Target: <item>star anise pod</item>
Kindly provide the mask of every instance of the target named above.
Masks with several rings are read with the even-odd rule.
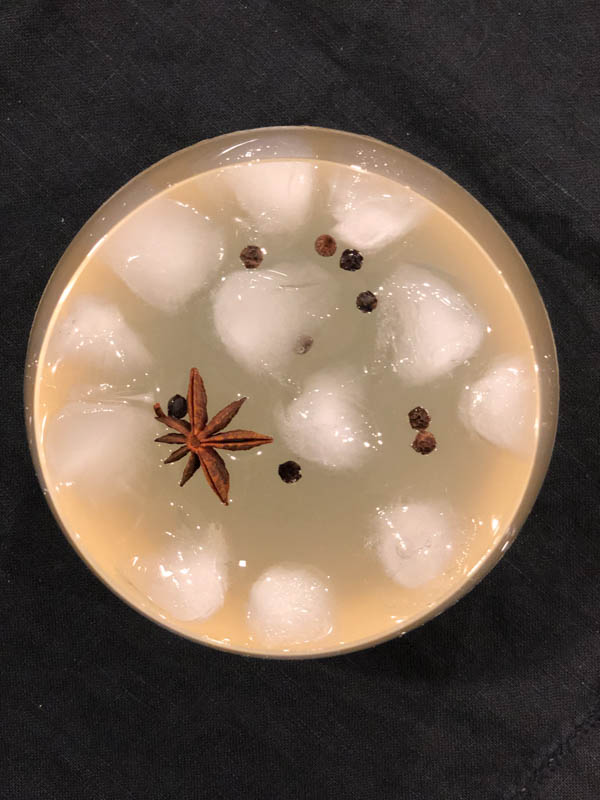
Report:
[[[175,462],[189,453],[189,457],[180,482],[180,486],[184,485],[201,465],[208,483],[223,503],[227,505],[230,479],[228,471],[221,456],[216,452],[215,448],[230,450],[246,450],[271,443],[272,437],[247,430],[222,431],[235,416],[246,399],[245,397],[232,402],[221,410],[209,422],[207,411],[207,396],[204,384],[199,372],[196,368],[191,368],[187,398],[187,408],[190,421],[165,415],[159,403],[154,404],[155,418],[178,433],[169,433],[157,438],[156,442],[179,444],[182,445],[165,459],[165,464]]]

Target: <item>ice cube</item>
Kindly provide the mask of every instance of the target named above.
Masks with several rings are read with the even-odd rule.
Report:
[[[153,464],[157,455],[153,451],[153,438],[156,428],[151,406],[134,406],[127,403],[107,402],[97,403],[73,402],[66,405],[45,427],[43,438],[44,453],[50,473],[50,483],[58,487],[77,486],[94,495],[110,487],[126,491],[132,480],[139,475],[140,463]]]
[[[463,295],[433,271],[419,266],[406,264],[395,271],[384,283],[379,295],[377,326],[377,345],[380,360],[390,359],[393,370],[408,383],[415,385],[422,384],[447,374],[474,354],[482,342],[484,331],[482,320]]]
[[[268,645],[277,646],[314,642],[328,635],[332,629],[331,595],[326,578],[311,567],[292,564],[284,564],[268,568],[252,586],[249,598],[248,615],[248,624],[254,635]]]
[[[404,236],[420,222],[427,213],[427,205],[423,199],[407,190],[400,189],[392,195],[374,190],[372,175],[357,171],[350,173],[345,169],[333,182],[330,196],[331,210],[336,222],[332,234],[345,245],[357,249],[365,253],[372,253],[384,247],[399,237]]]
[[[464,388],[459,403],[459,413],[464,424],[485,439],[498,446],[525,455],[530,452],[534,442],[536,413],[536,403],[535,384],[532,373],[521,358],[503,357],[495,361],[481,378]]]
[[[304,224],[311,208],[314,169],[310,162],[304,161],[277,160],[269,162],[251,162],[239,165],[227,171],[226,177],[250,223],[264,234],[278,234],[296,230]]]
[[[223,605],[227,588],[227,550],[222,530],[212,523],[201,543],[198,539],[198,531],[187,531],[165,532],[164,543],[157,550],[133,556],[125,575],[132,584],[165,613],[178,620],[186,621],[207,619]]]
[[[299,336],[315,337],[317,331],[329,314],[334,312],[338,289],[333,278],[322,268],[310,263],[298,264],[284,264],[272,269],[232,271],[222,282],[214,297],[213,313],[217,332],[232,357],[252,371],[279,371],[289,359],[299,358],[296,352]]]
[[[80,360],[108,368],[115,366],[130,369],[144,369],[150,364],[151,357],[142,340],[125,321],[119,307],[92,296],[85,295],[79,297],[64,313],[53,333],[49,349],[49,359],[73,356]]]
[[[113,233],[101,247],[99,254],[125,282],[131,290],[152,306],[169,313],[175,313],[195,294],[208,285],[224,256],[220,231],[215,222],[202,215],[190,205],[162,197],[153,200],[140,208]]]
[[[350,370],[342,369],[319,372],[307,381],[305,390],[278,414],[278,423],[281,436],[293,453],[304,459],[334,468],[356,469],[362,465],[369,453],[368,440],[368,425],[362,413],[364,390]]]
[[[385,571],[396,583],[408,588],[415,588],[424,584],[443,573],[453,553],[456,530],[456,522],[453,515],[447,508],[429,504],[416,503],[407,505],[399,504],[389,509],[379,510],[377,522],[378,536],[376,545],[377,553]]]

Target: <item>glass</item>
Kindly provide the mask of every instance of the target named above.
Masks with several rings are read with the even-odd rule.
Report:
[[[529,270],[512,242],[491,215],[466,191],[439,170],[400,149],[368,137],[328,129],[289,126],[236,132],[203,141],[162,160],[134,178],[107,201],[86,223],[64,253],[50,279],[39,305],[30,335],[25,378],[25,406],[29,443],[37,474],[48,503],[67,538],[96,574],[126,601],[161,624],[160,619],[144,610],[88,561],[72,532],[64,525],[51,495],[46,488],[46,476],[40,451],[41,420],[35,410],[39,389],[39,357],[60,305],[88,258],[105,236],[137,207],[169,188],[193,176],[215,169],[258,159],[310,158],[347,165],[381,175],[408,186],[444,211],[464,228],[483,248],[499,269],[519,305],[532,341],[539,382],[539,428],[535,459],[518,508],[502,537],[468,566],[464,579],[435,604],[410,619],[405,626],[333,648],[309,653],[293,653],[293,657],[328,655],[362,648],[393,637],[427,621],[463,596],[495,565],[517,535],[532,507],[547,471],[556,432],[559,387],[556,353],[551,329],[544,305]],[[252,649],[251,654],[281,656],[286,654]],[[226,649],[245,652],[243,648],[227,647]]]

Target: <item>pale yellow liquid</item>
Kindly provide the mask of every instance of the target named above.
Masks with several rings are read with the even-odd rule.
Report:
[[[223,232],[221,259],[210,279],[176,313],[168,314],[143,301],[115,274],[106,258],[108,239],[91,253],[57,313],[42,356],[35,414],[46,483],[65,526],[92,567],[125,598],[151,616],[186,635],[238,650],[292,654],[335,650],[404,629],[426,609],[434,607],[460,584],[506,531],[520,501],[532,467],[536,438],[533,433],[524,454],[517,455],[469,432],[458,419],[459,393],[499,355],[521,359],[535,380],[531,341],[515,298],[481,245],[442,210],[419,197],[427,211],[411,231],[366,258],[361,270],[353,273],[339,269],[339,254],[354,242],[340,240],[336,256],[326,259],[314,254],[314,239],[335,227],[330,208],[330,185],[350,168],[314,161],[315,183],[308,219],[290,233],[261,233],[260,225],[250,224],[232,189],[231,168],[201,174],[170,189],[168,196],[196,209]],[[277,269],[281,263],[312,263],[329,272],[340,292],[335,314],[323,321],[311,350],[288,361],[284,370],[258,373],[233,359],[215,332],[211,302],[222,278],[241,268],[239,250],[252,242],[267,251],[261,269]],[[354,305],[357,293],[366,289],[377,291],[392,270],[404,262],[430,265],[465,296],[483,320],[487,331],[476,353],[451,373],[419,386],[409,386],[377,357],[375,329],[383,300],[373,314],[361,314]],[[209,415],[243,394],[249,399],[230,427],[249,428],[275,437],[274,444],[246,452],[223,454],[231,475],[231,505],[221,505],[199,471],[183,489],[177,484],[186,461],[162,465],[170,447],[152,442],[167,430],[153,419],[152,402],[159,400],[165,408],[171,394],[186,393],[189,368],[198,366],[208,390]],[[303,390],[315,373],[340,367],[351,370],[364,391],[360,412],[369,425],[367,458],[358,469],[331,469],[303,458],[280,435],[279,411]],[[85,398],[101,403],[120,402],[147,411],[147,436],[138,450],[115,446],[114,464],[135,460],[134,477],[99,482],[55,479],[47,434],[65,404]],[[220,532],[226,574],[224,604],[206,619],[182,621],[152,601],[136,579],[135,564],[159,554],[171,534],[202,544],[216,530]],[[413,589],[399,585],[390,578],[377,555],[377,509],[416,502],[443,501],[460,519],[451,558],[440,575]],[[288,563],[311,567],[327,582],[331,631],[310,641],[269,641],[249,626],[247,615],[251,586],[267,568]],[[63,352],[54,332],[81,296],[93,296],[114,304],[152,357],[144,368],[92,364]],[[439,448],[429,456],[418,455],[410,447],[414,434],[405,415],[416,404],[428,408]],[[362,174],[374,193],[415,196],[409,189],[380,176]],[[292,458],[301,463],[303,478],[288,486],[278,478],[277,465]],[[121,234],[131,224],[139,209],[120,224]],[[530,428],[535,430],[536,402]]]

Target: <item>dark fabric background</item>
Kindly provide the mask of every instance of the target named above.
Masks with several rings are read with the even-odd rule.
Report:
[[[1,660],[0,797],[7,800],[173,800],[183,798],[486,800],[596,800],[600,795],[600,566],[598,458],[600,199],[600,11],[596,0],[454,0],[312,0],[308,2],[193,0],[4,0],[0,5],[1,301],[0,356],[3,381],[0,568]],[[513,548],[483,584],[441,617],[403,638],[359,654],[311,662],[270,662],[229,656],[189,643],[153,625],[120,602],[90,574],[59,532],[42,497],[30,464],[22,424],[21,387],[27,335],[39,296],[62,250],[96,207],[135,173],[177,149],[227,130],[284,123],[309,123],[368,133],[406,148],[449,173],[487,206],[514,239],[534,273],[554,325],[562,371],[562,420],[551,470],[533,513]]]

